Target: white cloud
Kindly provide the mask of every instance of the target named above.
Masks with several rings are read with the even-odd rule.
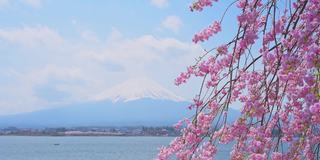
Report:
[[[165,18],[162,22],[162,26],[165,28],[170,30],[174,32],[178,32],[180,29],[182,25],[182,20],[177,16],[169,16]]]
[[[159,8],[163,8],[168,6],[169,5],[168,0],[151,0],[151,4],[152,4],[157,7]]]
[[[0,38],[6,40],[10,42],[17,43],[26,47],[47,46],[55,46],[59,45],[63,43],[63,38],[55,31],[45,26],[37,26],[35,27],[25,27],[21,28],[5,29],[0,29]]]
[[[94,52],[93,53],[91,49],[89,52],[83,52],[83,54],[90,58],[92,58],[101,61],[111,60],[116,61],[135,61],[146,62],[150,61],[155,60],[162,57],[162,54],[169,54],[171,49],[186,50],[191,48],[190,44],[182,42],[176,39],[172,38],[157,38],[151,35],[144,35],[139,37],[135,38],[128,39],[123,37],[124,38],[115,37],[117,39],[109,40],[104,49]]]
[[[108,36],[107,43],[112,43],[112,41],[121,39],[122,37],[123,39],[123,34],[116,28],[112,27],[110,35]]]
[[[80,31],[81,37],[86,40],[90,42],[99,42],[99,41],[96,35],[93,31],[87,30],[82,30],[84,31]]]
[[[29,6],[33,8],[41,8],[43,4],[43,0],[21,0],[17,2],[20,3],[24,3],[24,4]],[[13,3],[14,5],[14,1],[12,0],[0,0],[0,8],[1,8],[12,5]]]
[[[34,8],[40,8],[42,5],[43,1],[41,0],[22,0],[24,3]]]
[[[65,68],[52,65],[48,65],[41,68],[37,68],[31,71],[25,72],[26,71],[7,70],[1,77],[10,78],[12,82],[5,85],[1,85],[0,95],[0,107],[1,109],[0,114],[12,114],[24,112],[29,112],[51,106],[58,103],[67,103],[62,101],[50,103],[41,97],[37,96],[36,90],[39,86],[48,85],[49,81],[53,79],[66,82],[81,78],[82,74],[78,68]]]
[[[0,0],[0,8],[7,6],[9,4],[9,0]]]
[[[28,65],[10,66],[0,68],[0,80],[9,79],[7,83],[0,82],[0,109],[0,114],[5,114],[31,111],[51,107],[58,103],[69,103],[89,100],[92,96],[105,90],[127,78],[139,76],[146,76],[166,82],[168,84],[172,84],[173,78],[188,64],[192,63],[195,56],[202,51],[200,46],[178,40],[174,38],[159,38],[152,35],[143,35],[136,37],[128,38],[115,28],[105,40],[96,38],[99,40],[87,43],[89,37],[84,36],[79,33],[82,38],[75,40],[66,39],[57,32],[46,26],[37,26],[35,27],[26,27],[10,29],[0,29],[0,38],[9,42],[13,46],[17,48],[22,47],[30,47],[26,50],[20,51],[16,57],[12,55],[11,61],[13,61],[22,54],[27,55],[24,60],[26,62],[32,62]],[[44,86],[48,86],[54,90],[65,93],[69,96],[62,100],[56,101],[49,101],[39,95],[37,88]],[[0,41],[0,49],[6,45],[1,45],[4,41]],[[91,31],[89,35],[96,35]]]

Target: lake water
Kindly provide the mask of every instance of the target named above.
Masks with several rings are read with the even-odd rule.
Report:
[[[0,160],[150,160],[155,159],[160,146],[169,144],[173,137],[43,137],[21,136],[0,136]],[[220,149],[217,159],[227,159],[231,146]]]

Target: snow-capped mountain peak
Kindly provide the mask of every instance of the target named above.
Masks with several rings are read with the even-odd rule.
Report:
[[[163,87],[156,82],[150,79],[143,77],[141,78],[136,78],[130,79],[105,91],[101,93],[94,97],[95,100],[104,100],[109,99],[113,101],[113,102],[122,101],[126,102],[143,98],[160,99],[165,100],[180,101],[184,101],[184,99],[183,98],[176,95],[169,90]]]

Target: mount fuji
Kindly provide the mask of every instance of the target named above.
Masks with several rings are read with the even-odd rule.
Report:
[[[193,112],[187,109],[187,106],[191,103],[178,96],[169,90],[163,87],[154,81],[147,78],[134,78],[126,81],[107,90],[92,96],[88,102],[76,103],[56,107],[51,109],[47,109],[26,113],[4,116],[0,116],[0,127],[7,127],[11,126],[20,127],[32,127],[36,128],[45,127],[65,127],[88,126],[161,126],[170,126],[182,119],[191,117]],[[232,110],[230,115],[237,115],[239,111]]]
[[[186,109],[189,102],[178,96],[169,90],[163,87],[156,82],[147,78],[134,78],[126,81],[107,90],[92,96],[88,102],[76,103],[60,106],[54,108],[41,110],[32,112],[5,116],[0,116],[0,127],[6,127],[10,126],[21,127],[61,127],[84,126],[138,126],[142,125],[147,126],[158,126],[171,125],[183,118],[192,116],[191,115],[190,111]]]

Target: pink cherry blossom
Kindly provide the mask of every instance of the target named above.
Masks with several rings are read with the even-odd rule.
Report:
[[[279,1],[269,0],[240,0],[235,2],[238,10],[235,22],[228,22],[227,25],[233,25],[238,29],[233,38],[225,43],[217,44],[197,60],[195,64],[180,75],[175,81],[176,85],[185,84],[189,78],[201,79],[200,90],[191,105],[190,109],[195,112],[194,116],[178,123],[177,128],[181,128],[181,136],[177,137],[171,144],[161,149],[157,159],[166,160],[171,158],[182,159],[214,159],[219,152],[219,147],[230,143],[234,144],[230,156],[225,159],[240,160],[246,159],[255,160],[263,160],[320,159],[320,40],[320,0],[286,1],[285,5]],[[221,24],[226,19],[222,18],[194,36],[193,43],[204,42],[219,32],[228,32],[228,30],[221,31]],[[198,0],[192,5],[192,10],[200,11],[205,7],[211,7],[213,0]],[[239,108],[241,113],[233,123],[228,121],[232,115],[229,111],[233,107]]]
[[[192,41],[195,43],[198,43],[200,41],[202,42],[209,39],[209,38],[215,34],[216,34],[221,31],[221,27],[219,22],[215,21],[214,21],[212,25],[211,25],[207,28],[203,30],[195,35]]]
[[[212,6],[213,1],[214,2],[216,2],[219,0],[197,0],[197,1],[193,3],[190,7],[191,12],[192,11],[196,10],[198,11],[202,11],[204,7],[211,6]]]

